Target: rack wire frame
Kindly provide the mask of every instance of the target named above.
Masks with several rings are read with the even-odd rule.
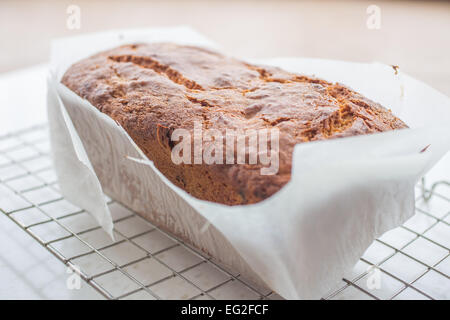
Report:
[[[129,235],[115,227],[114,231],[119,240],[99,247],[82,237],[101,228],[94,225],[77,231],[65,222],[72,218],[88,213],[80,209],[57,216],[47,212],[46,206],[62,200],[56,179],[44,179],[41,174],[53,172],[49,152],[48,126],[44,124],[28,129],[0,136],[0,186],[22,203],[18,207],[10,206],[5,209],[0,201],[0,211],[62,262],[80,275],[82,279],[107,299],[125,299],[144,296],[149,299],[175,298],[164,290],[157,290],[163,285],[171,286],[176,291],[180,282],[173,283],[169,280],[176,278],[183,284],[188,284],[192,290],[181,298],[194,299],[248,298],[255,299],[281,299],[276,293],[260,288],[220,265],[208,256],[146,221],[132,211],[114,220],[115,224],[141,219],[149,226],[146,230]],[[418,208],[416,213],[433,221],[423,229],[418,231],[404,225],[399,228],[411,235],[410,239],[399,246],[381,238],[374,241],[392,252],[378,261],[362,257],[360,261],[363,265],[371,267],[344,278],[340,286],[322,298],[335,299],[349,298],[346,294],[352,288],[353,292],[350,298],[382,299],[377,291],[366,288],[362,280],[368,277],[374,268],[397,283],[396,290],[391,290],[387,299],[398,299],[408,289],[425,299],[435,299],[450,298],[450,271],[439,266],[450,262],[450,233],[450,189],[442,191],[437,185],[447,186],[448,182],[435,183],[430,189],[425,189],[422,184],[421,194],[415,201],[428,201],[436,197],[447,205],[447,211],[440,215]],[[147,282],[129,271],[129,267],[137,265],[147,259],[154,259],[166,272],[160,278]],[[399,254],[421,266],[423,270],[408,279],[386,267],[387,263]],[[420,238],[442,251],[440,257],[431,263],[424,261],[406,249]],[[194,257],[194,262],[180,269],[162,258],[164,253],[180,246]],[[202,285],[192,277],[186,276],[189,272],[204,265],[204,263],[220,271],[220,276],[208,286]],[[444,288],[444,292],[436,295],[416,284],[431,272],[448,282],[448,291]],[[170,239],[170,244],[160,250],[154,251],[147,249],[136,240],[153,232],[159,233]],[[145,254],[123,262],[106,255],[105,251],[125,244],[129,245]],[[118,292],[112,292],[99,279],[117,272],[134,284]],[[110,265],[107,269],[92,273],[79,267],[75,262],[81,258],[89,258],[94,255]],[[67,255],[59,249],[57,244],[69,239],[76,239],[89,249],[72,255]],[[33,229],[48,224],[55,225],[66,234],[47,240]],[[36,209],[44,219],[28,224],[23,222],[16,216],[32,208]],[[440,241],[428,236],[428,232],[437,226],[447,229],[444,241]],[[38,193],[43,189],[51,191],[58,196],[48,199],[30,198],[27,194],[34,192]],[[27,188],[14,188],[14,182],[32,177],[35,183]],[[220,295],[220,290],[234,283],[224,295]],[[30,167],[27,163],[42,163],[45,165]],[[108,198],[108,205],[118,204],[113,200]]]

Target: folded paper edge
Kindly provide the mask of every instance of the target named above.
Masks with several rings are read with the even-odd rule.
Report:
[[[58,177],[62,177],[68,174],[66,166],[71,165],[71,172],[75,172],[70,179],[72,181],[79,181],[80,172],[84,173],[89,181],[84,181],[78,185],[88,184],[88,188],[103,199],[103,193],[101,185],[93,169],[82,143],[64,106],[57,93],[53,82],[55,78],[50,70],[47,79],[47,109],[50,132],[50,139],[52,147],[52,157]],[[72,194],[69,190],[73,188],[64,179],[60,179],[59,184],[62,195],[70,201],[75,203],[92,215],[114,242],[113,223],[111,213],[105,201],[99,201],[91,206],[89,202],[83,202],[73,198]],[[71,157],[75,162],[64,161],[59,150],[63,148],[66,153],[67,151],[72,153]],[[59,138],[52,132],[58,130]],[[57,124],[64,123],[64,127]],[[62,168],[63,161],[65,168]],[[100,199],[98,196],[93,199]],[[76,144],[81,146],[77,148]],[[82,188],[83,192],[87,191]]]

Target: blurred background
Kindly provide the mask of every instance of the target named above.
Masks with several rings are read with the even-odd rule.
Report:
[[[22,1],[0,1],[0,72],[6,72],[44,62],[48,59],[51,38],[116,28],[162,26],[185,24],[193,27],[222,46],[223,51],[238,57],[245,57],[301,56],[367,62],[376,61],[399,66],[405,72],[431,85],[450,97],[450,2],[436,1],[273,1],[266,0],[260,1],[215,0],[203,1],[95,1],[89,0],[51,1],[46,0]],[[68,13],[69,7],[74,5],[79,8],[79,25],[70,27],[66,24],[73,11]]]

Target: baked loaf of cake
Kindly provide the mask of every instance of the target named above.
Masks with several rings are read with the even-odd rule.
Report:
[[[232,205],[256,203],[270,196],[282,188],[290,179],[293,147],[297,144],[317,140],[352,136],[405,128],[405,124],[385,108],[342,85],[288,72],[278,68],[252,65],[200,47],[178,45],[170,43],[152,43],[127,45],[99,53],[76,63],[68,69],[63,78],[62,83],[120,124],[146,155],[169,180],[197,198]],[[196,122],[202,124],[203,129],[213,128],[223,132],[227,129],[279,129],[279,169],[275,175],[262,175],[260,169],[263,164],[200,164],[174,163],[171,158],[171,151],[176,144],[171,140],[171,134],[177,127],[192,131]]]

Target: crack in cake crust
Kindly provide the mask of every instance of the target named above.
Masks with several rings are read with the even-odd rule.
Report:
[[[121,55],[117,56],[109,56],[108,59],[117,62],[130,62],[140,67],[145,68],[151,69],[160,74],[164,74],[171,80],[175,83],[182,85],[189,89],[203,90],[203,88],[194,81],[185,78],[177,71],[173,69],[166,65],[164,65],[153,59],[149,57],[138,56],[130,55]]]

